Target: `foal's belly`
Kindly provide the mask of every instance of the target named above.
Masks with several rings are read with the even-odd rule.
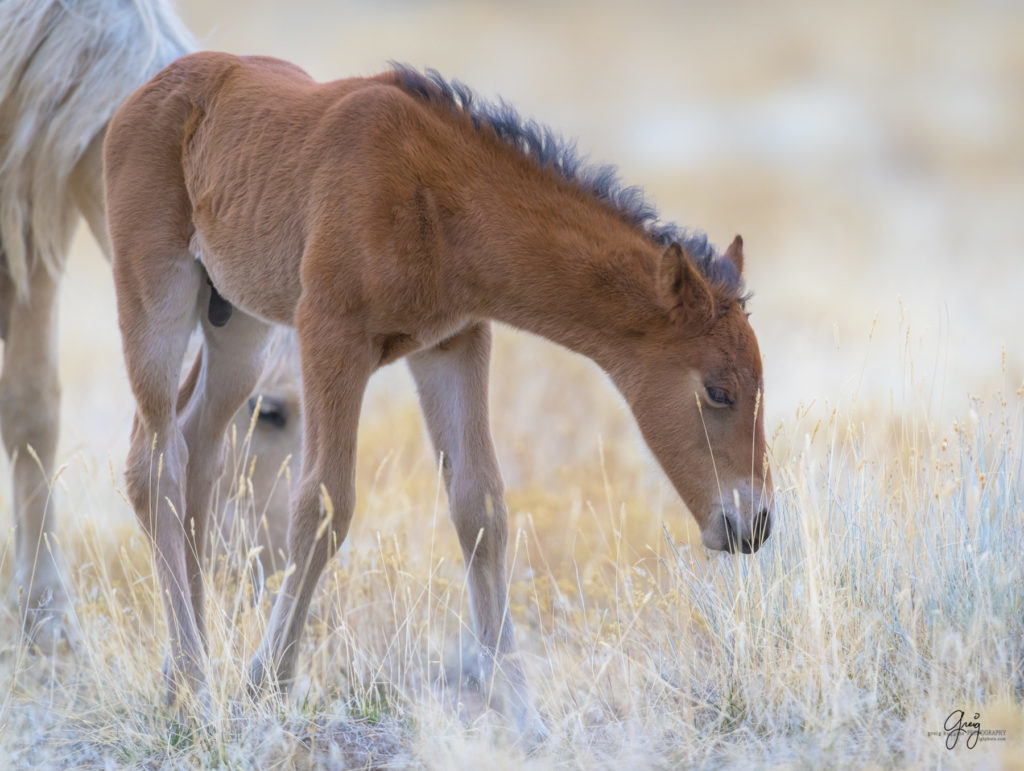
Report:
[[[299,257],[289,255],[286,249],[269,247],[251,243],[243,250],[225,248],[212,239],[206,239],[198,230],[191,243],[193,255],[202,263],[214,286],[223,298],[246,313],[273,323],[293,326],[295,311],[301,291],[299,265]]]

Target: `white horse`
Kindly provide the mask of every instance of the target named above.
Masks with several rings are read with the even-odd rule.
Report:
[[[110,252],[103,195],[101,148],[108,121],[127,96],[167,64],[196,46],[168,0],[3,0],[0,4],[0,335],[4,342],[0,395],[0,431],[13,467],[15,553],[14,595],[22,606],[27,627],[60,618],[66,604],[55,541],[46,537],[57,529],[50,487],[58,434],[60,391],[57,370],[57,294],[71,237],[81,214],[107,256]],[[261,457],[262,479],[275,476],[279,459],[300,447],[297,390],[293,379],[265,397],[251,447]],[[270,481],[257,485],[255,511],[269,515],[256,541],[272,552],[284,544],[288,491],[270,492]],[[244,406],[237,419],[245,434],[251,413]]]

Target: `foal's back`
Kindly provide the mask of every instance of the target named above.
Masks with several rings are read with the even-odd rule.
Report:
[[[395,167],[395,143],[389,134],[400,129],[396,115],[417,105],[394,85],[392,74],[318,83],[300,68],[277,59],[205,52],[180,58],[132,96],[112,122],[105,149],[110,205],[110,228],[114,240],[145,238],[174,250],[188,249],[202,262],[214,285],[228,301],[261,318],[290,324],[302,287],[302,257],[313,240],[329,238],[341,241],[366,237],[366,195],[381,190],[382,164]],[[140,218],[148,222],[141,236]]]

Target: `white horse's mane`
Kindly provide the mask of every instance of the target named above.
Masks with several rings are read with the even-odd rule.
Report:
[[[36,259],[55,275],[62,271],[67,245],[78,215],[68,190],[68,180],[79,159],[129,94],[143,84],[156,69],[195,48],[195,43],[168,0],[40,0],[32,3],[0,1],[0,250],[7,255],[0,268],[6,270],[20,298],[28,297],[28,277]]]

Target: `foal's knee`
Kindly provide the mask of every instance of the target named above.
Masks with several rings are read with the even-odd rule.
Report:
[[[351,522],[354,505],[354,492],[344,487],[331,489],[316,482],[304,482],[296,494],[288,537],[289,547],[293,559],[302,557],[311,549],[325,560],[333,554],[345,539]]]

